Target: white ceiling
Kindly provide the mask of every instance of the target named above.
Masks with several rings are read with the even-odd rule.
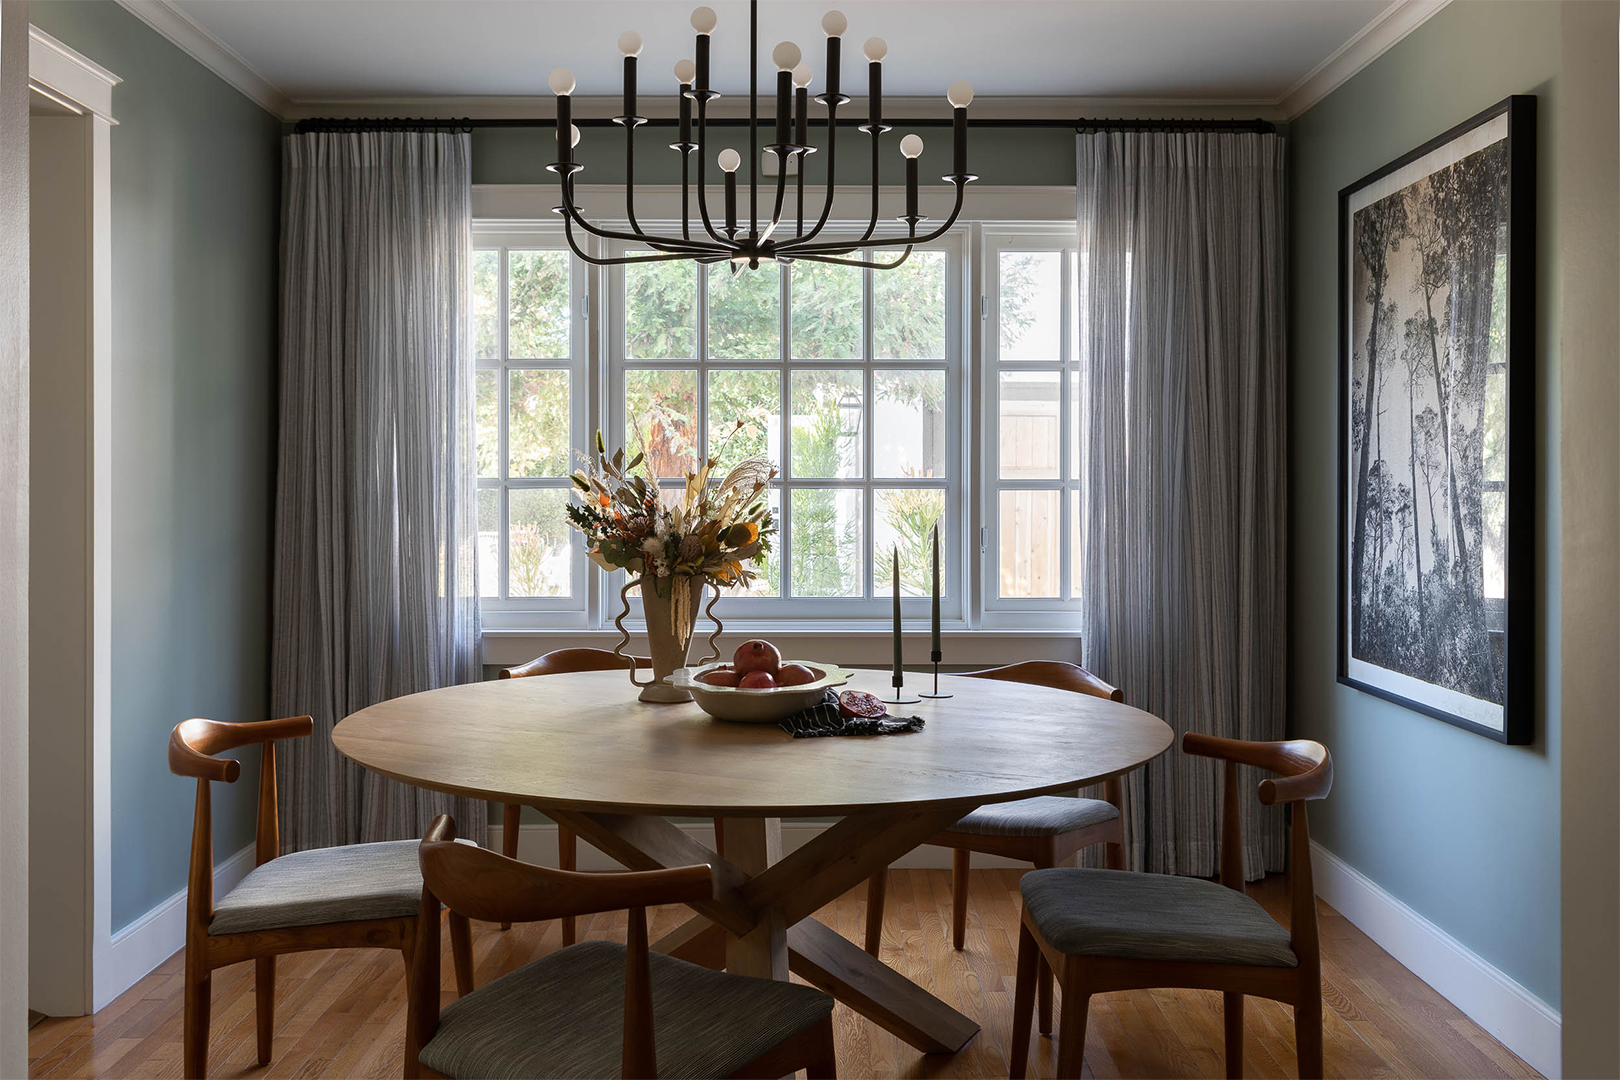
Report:
[[[871,35],[888,39],[883,85],[890,96],[941,96],[949,82],[965,77],[984,96],[1047,96],[1275,103],[1300,80],[1393,7],[1390,0],[936,0],[765,0],[760,6],[761,82],[769,87],[769,50],[781,39],[801,44],[821,86],[825,59],[820,17],[837,2],[848,17],[843,69],[846,93],[864,94],[866,79],[859,47]],[[573,70],[580,95],[611,95],[620,91],[619,33],[633,28],[643,35],[641,90],[673,91],[673,62],[692,55],[691,0],[172,0],[182,12],[293,101],[407,97],[545,95],[547,74],[556,66]],[[708,0],[720,17],[714,40],[715,85],[725,94],[746,92],[747,4],[738,0]]]

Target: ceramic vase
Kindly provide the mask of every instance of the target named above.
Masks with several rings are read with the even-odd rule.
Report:
[[[692,701],[689,691],[670,683],[669,678],[674,672],[689,665],[688,654],[694,639],[704,586],[709,583],[705,578],[678,575],[672,579],[659,579],[650,575],[644,575],[629,582],[621,592],[624,610],[614,622],[621,632],[621,640],[614,650],[616,654],[628,657],[629,634],[622,622],[629,612],[628,595],[633,588],[640,588],[652,664],[652,679],[643,683],[633,667],[630,672],[631,681],[642,690],[638,698],[643,702],[675,703]],[[720,592],[716,588],[706,613],[716,626],[709,639],[709,654],[697,661],[700,665],[717,657],[716,641],[723,628],[711,609]]]

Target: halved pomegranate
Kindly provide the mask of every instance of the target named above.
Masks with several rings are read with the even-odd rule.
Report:
[[[845,717],[871,719],[882,718],[886,713],[886,707],[875,695],[861,691],[851,690],[839,694],[839,710]]]

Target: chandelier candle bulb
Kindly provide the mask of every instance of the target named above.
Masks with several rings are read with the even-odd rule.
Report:
[[[801,147],[808,147],[808,88],[814,75],[809,64],[801,62],[793,69],[792,76],[796,91],[795,109],[796,117],[795,144]]]
[[[913,224],[919,216],[918,205],[918,159],[923,149],[923,140],[913,132],[901,140],[900,149],[906,160],[906,214]]]
[[[552,72],[549,79],[549,85],[557,95],[557,161],[564,164],[573,162],[572,147],[571,94],[575,84],[572,74],[566,69],[559,68]]]
[[[699,7],[693,13],[691,20],[692,28],[697,32],[695,74],[695,89],[700,92],[709,91],[710,75],[710,45],[712,32],[717,24],[717,17],[712,9],[707,7]]]

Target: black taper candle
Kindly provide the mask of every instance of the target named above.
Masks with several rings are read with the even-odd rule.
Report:
[[[941,635],[941,599],[939,531],[937,522],[932,529],[932,599],[931,622],[931,659],[933,663],[938,664],[942,658]],[[915,166],[915,158],[911,163]]]
[[[882,78],[881,74],[882,66],[881,62],[875,61],[869,63],[869,123],[876,126],[882,122]]]
[[[569,163],[572,159],[572,146],[571,95],[557,95],[557,160],[561,163]]]
[[[918,216],[918,159],[914,157],[907,157],[906,162],[906,215],[912,219]]]
[[[894,648],[892,684],[897,689],[903,686],[902,626],[900,572],[897,546],[893,550],[893,567],[892,571],[893,593],[893,626]]]
[[[791,118],[792,92],[792,71],[779,71],[777,77],[776,134],[775,142],[779,145],[786,145],[789,141]],[[785,173],[785,156],[781,165]]]
[[[953,163],[954,175],[962,176],[967,174],[967,108],[954,108],[953,119]]]
[[[692,89],[692,84],[683,82],[680,86],[679,99],[679,143],[690,145],[691,141],[691,130],[692,108],[691,99],[685,95]]]
[[[809,96],[807,87],[798,87],[796,94],[796,123],[795,144],[799,146],[808,146],[808,104]],[[801,175],[803,170],[801,163]]]
[[[827,43],[826,91],[829,102],[836,102],[839,96],[841,48],[841,38],[837,36],[828,36]]]
[[[696,61],[696,70],[695,89],[699,91],[709,91],[710,55],[710,34],[698,34],[696,41]]]
[[[737,181],[736,174],[734,170],[725,172],[725,195],[726,227],[728,236],[734,236],[737,230]]]
[[[637,57],[628,55],[624,59],[623,100],[623,116],[628,117],[636,115],[636,101],[637,97],[636,74]]]

